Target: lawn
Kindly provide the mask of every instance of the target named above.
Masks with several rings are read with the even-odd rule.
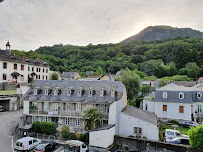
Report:
[[[0,95],[12,95],[16,94],[16,90],[0,90]]]

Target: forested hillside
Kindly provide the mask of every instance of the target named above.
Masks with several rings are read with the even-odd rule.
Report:
[[[189,37],[193,38],[198,37],[203,37],[203,33],[199,31],[191,29],[192,28],[176,28],[169,26],[149,26],[141,31],[137,34],[130,37],[122,41],[121,43],[126,43],[134,41],[145,41],[160,40],[164,40],[169,38],[182,37]]]
[[[35,58],[39,57],[44,60],[48,62],[52,70],[61,71],[59,72],[68,71],[78,71],[83,72],[92,70],[95,71],[100,67],[106,72],[110,72],[114,74],[119,70],[123,69],[127,67],[132,70],[137,69],[144,72],[149,76],[154,75],[158,77],[177,75],[178,74],[182,75],[186,74],[191,77],[196,78],[202,74],[203,74],[203,38],[176,38],[172,39],[152,41],[148,42],[143,41],[126,43],[124,44],[105,44],[82,46],[62,45],[62,44],[51,46],[44,46],[39,48],[35,51],[24,52],[15,50],[12,51],[17,55],[24,55],[28,57]],[[193,71],[189,73],[187,69],[193,69],[198,72],[196,73]]]

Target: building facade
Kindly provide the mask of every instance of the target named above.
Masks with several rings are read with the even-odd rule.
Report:
[[[49,78],[49,67],[47,63],[43,61],[41,61],[38,57],[36,60],[32,59],[25,58],[24,56],[20,57],[15,55],[16,54],[12,54],[10,50],[10,46],[9,41],[6,45],[6,50],[0,50],[0,83],[6,82],[11,83],[27,83],[29,78],[33,77],[35,79],[44,80],[48,80]]]
[[[71,133],[76,131],[81,132],[86,132],[86,129],[84,125],[84,121],[83,116],[85,111],[89,108],[97,107],[102,113],[103,117],[101,120],[101,125],[110,124],[115,124],[119,122],[118,117],[119,113],[122,109],[127,103],[127,97],[125,87],[121,82],[115,82],[93,81],[77,81],[59,80],[61,81],[53,80],[44,81],[36,80],[32,85],[28,91],[23,97],[24,105],[24,109],[23,114],[26,115],[26,123],[29,124],[33,123],[35,121],[44,121],[55,122],[59,132],[64,125],[69,125]]]
[[[150,112],[154,112],[157,116],[158,118],[165,119],[187,120],[192,121],[190,120],[198,121],[202,121],[203,96],[202,98],[203,91],[201,89],[194,87],[189,87],[179,86],[175,84],[172,83],[156,90],[155,92],[155,96],[154,100],[150,100],[146,99],[143,102],[143,110],[149,111]]]

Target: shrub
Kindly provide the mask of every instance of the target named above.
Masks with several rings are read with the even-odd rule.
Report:
[[[86,134],[80,134],[80,136],[79,140],[85,143],[89,143],[89,133],[84,133]]]
[[[42,122],[36,121],[32,123],[32,127],[34,131],[34,132],[39,133],[41,133],[41,129],[40,124]]]
[[[62,137],[65,138],[69,138],[70,134],[70,131],[69,126],[63,126],[61,130]]]
[[[179,122],[175,120],[171,120],[170,123],[177,124],[178,126]]]
[[[50,135],[54,134],[56,131],[56,124],[53,122],[43,122],[35,121],[35,123],[34,121],[32,125],[34,132],[39,133]]]
[[[195,128],[193,127],[192,126],[188,132],[190,144],[192,147],[196,148],[201,151],[203,151],[203,137],[202,139],[203,135],[203,125],[199,125],[201,126]]]

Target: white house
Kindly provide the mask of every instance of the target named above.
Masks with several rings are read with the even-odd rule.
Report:
[[[64,125],[68,125],[71,132],[77,131],[82,133],[86,132],[87,128],[85,128],[83,116],[85,111],[89,108],[97,107],[102,113],[103,117],[101,120],[101,124],[106,125],[112,125],[118,124],[119,120],[119,114],[122,109],[126,106],[127,102],[127,98],[125,86],[120,82],[98,81],[85,81],[63,80],[36,80],[31,86],[23,98],[24,104],[24,108],[23,113],[26,118],[26,124],[31,124],[35,121],[46,121],[55,122],[59,132]],[[115,126],[115,132],[118,132],[118,128]]]
[[[158,141],[159,139],[159,130],[157,116],[154,114],[150,112],[130,106],[126,106],[121,112],[119,118],[119,135],[128,137],[131,136],[131,137],[144,138],[146,139]]]
[[[155,92],[155,96],[154,100],[150,100],[146,99],[143,102],[143,110],[149,111],[150,112],[154,112],[157,116],[159,118],[163,120],[173,119],[180,120],[191,120],[198,121],[202,119],[203,97],[202,98],[203,90],[200,89],[195,87],[189,87],[179,86],[175,84],[172,83],[156,90]]]
[[[6,82],[17,83],[27,83],[29,78],[32,77],[35,79],[44,80],[48,80],[49,76],[49,67],[47,63],[43,61],[41,61],[38,57],[36,60],[32,59],[25,58],[23,55],[22,57],[16,56],[17,55],[11,53],[10,48],[10,44],[9,41],[6,45],[6,50],[0,50],[0,83]]]

